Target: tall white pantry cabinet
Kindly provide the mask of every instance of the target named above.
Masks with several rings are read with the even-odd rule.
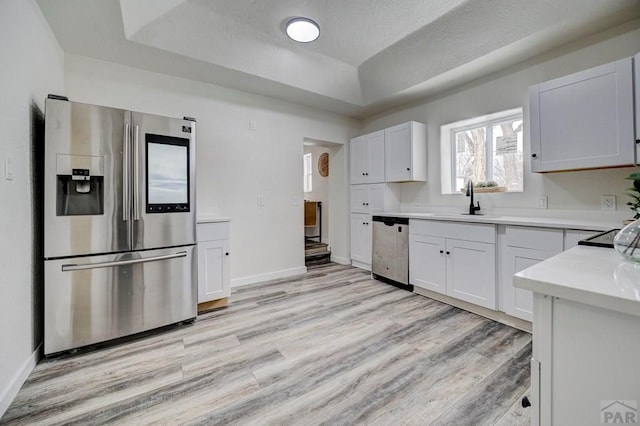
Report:
[[[422,123],[412,121],[350,139],[350,167],[351,257],[353,265],[370,271],[372,248],[372,213],[399,211],[400,206],[398,182],[426,181],[426,126]]]

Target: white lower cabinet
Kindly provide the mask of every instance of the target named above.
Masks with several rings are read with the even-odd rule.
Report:
[[[640,349],[640,317],[566,299],[534,293],[533,363],[540,367],[532,371],[532,413],[531,426],[596,425],[605,423],[638,424],[637,402],[640,398],[640,365],[637,360]]]
[[[351,216],[351,258],[354,266],[369,267],[371,263],[372,249],[372,231],[371,216],[367,214],[352,213]]]
[[[495,225],[413,220],[410,223],[409,249],[410,263],[410,284],[419,287],[492,309],[496,309],[496,275],[495,244],[496,236]]]
[[[495,244],[482,242],[461,240],[447,240],[447,295],[491,309],[496,309],[496,277]]]
[[[501,310],[510,315],[529,321],[533,321],[533,295],[530,291],[513,287],[513,275],[576,245],[578,241],[590,237],[600,231],[574,230],[512,226],[505,226],[503,242],[501,246],[501,283],[502,301]]]
[[[513,287],[513,275],[563,251],[563,229],[534,228],[511,226],[506,226],[502,247],[502,310],[508,314],[529,321],[533,320],[533,296],[530,291]]]
[[[410,234],[409,239],[409,264],[410,284],[439,293],[446,294],[446,239],[441,237],[437,237],[422,235]]]
[[[229,297],[230,293],[230,288],[229,265],[230,260],[229,245],[229,222],[215,222],[211,223],[198,223],[197,227],[198,241],[197,245],[198,259],[198,303],[202,303],[224,298]]]

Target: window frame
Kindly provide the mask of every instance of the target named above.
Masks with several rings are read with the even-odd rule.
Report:
[[[514,120],[522,120],[523,124],[522,134],[523,140],[523,152],[524,150],[524,113],[522,107],[507,110],[450,123],[445,125],[441,126],[441,192],[443,195],[456,194],[460,194],[456,184],[457,177],[456,173],[457,167],[457,160],[456,155],[457,151],[455,134],[472,129],[483,127],[485,128],[485,138],[486,142],[485,147],[487,180],[492,180],[494,163],[493,142],[493,127],[497,124],[507,121]],[[524,192],[524,180],[522,183],[522,190],[510,190],[505,192]]]
[[[303,154],[303,193],[309,193],[313,192],[313,158],[312,153]],[[306,187],[308,183],[308,188]]]

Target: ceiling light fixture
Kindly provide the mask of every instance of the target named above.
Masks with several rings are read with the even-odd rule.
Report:
[[[303,17],[296,17],[289,20],[286,25],[286,33],[292,40],[303,43],[313,42],[319,37],[320,33],[319,25],[311,19]]]

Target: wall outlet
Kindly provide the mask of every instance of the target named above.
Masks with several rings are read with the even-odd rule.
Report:
[[[423,205],[424,203],[424,199],[421,197],[416,197],[414,201],[414,204],[417,205]]]
[[[294,196],[292,196],[291,199],[291,206],[299,206],[300,204],[300,199],[298,197]]]
[[[610,211],[615,211],[616,209],[616,196],[614,195],[605,195],[601,196],[601,210]]]
[[[260,206],[264,206],[264,197],[262,196],[258,196],[257,199],[257,206],[262,207]]]
[[[255,131],[257,130],[256,123],[254,120],[250,120],[250,125],[249,127],[251,131]]]
[[[540,196],[537,198],[536,207],[536,208],[541,209],[547,209],[548,207],[548,198],[545,194],[544,196]]]

